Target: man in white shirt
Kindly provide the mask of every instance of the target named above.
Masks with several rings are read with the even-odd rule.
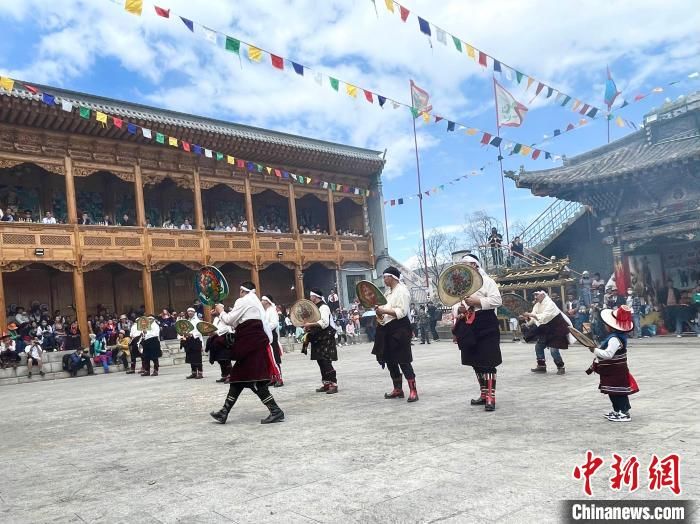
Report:
[[[233,337],[233,329],[222,321],[220,316],[214,309],[212,312],[212,322],[217,328],[216,334],[209,336],[206,343],[205,352],[209,354],[210,365],[217,361],[221,371],[221,377],[215,381],[218,383],[229,383],[228,378],[232,368],[231,359],[229,348],[232,343]]]
[[[470,405],[484,405],[486,411],[495,411],[496,367],[502,363],[502,358],[500,348],[500,332],[496,309],[502,305],[501,294],[495,281],[482,269],[478,257],[472,254],[468,254],[463,257],[462,261],[468,264],[480,274],[483,280],[481,288],[457,304],[455,308],[464,307],[455,317],[453,331],[460,349],[462,365],[472,366],[480,386],[480,398],[471,400]],[[469,314],[473,311],[474,315]]]
[[[306,323],[303,327],[308,334],[307,339],[311,347],[310,359],[317,361],[321,373],[322,383],[321,387],[317,388],[315,392],[330,394],[338,393],[337,375],[332,363],[338,359],[336,342],[335,338],[336,332],[336,327],[332,317],[330,308],[325,301],[323,292],[317,288],[310,290],[310,300],[318,306],[321,318],[318,322]]]
[[[261,297],[261,303],[265,309],[266,317],[266,321],[272,333],[273,337],[271,344],[273,350],[276,363],[280,371],[280,378],[272,384],[275,387],[282,387],[284,384],[281,374],[281,365],[282,349],[279,343],[279,316],[276,305],[274,304],[272,296],[268,294]]]
[[[383,273],[384,284],[388,290],[384,293],[388,303],[383,306],[376,306],[375,311],[378,324],[373,352],[382,367],[386,364],[393,382],[393,389],[391,393],[385,393],[384,399],[404,398],[402,387],[402,370],[407,380],[410,392],[407,402],[411,403],[419,400],[416,386],[415,373],[412,366],[412,353],[411,348],[412,330],[409,315],[411,303],[410,290],[400,281],[401,273],[397,268],[390,266]]]
[[[142,355],[144,371],[140,374],[143,376],[158,376],[159,372],[159,359],[162,355],[160,343],[160,327],[153,317],[149,316],[151,322],[147,330],[141,331],[141,345],[143,349]],[[151,362],[153,362],[153,372],[150,372]],[[136,319],[135,325],[139,325],[139,319]]]
[[[268,408],[270,413],[268,417],[261,420],[262,425],[284,421],[284,414],[275,401],[268,388],[268,384],[279,379],[280,373],[275,361],[270,342],[274,339],[265,319],[265,311],[256,294],[255,284],[247,280],[239,286],[239,297],[230,313],[225,312],[223,304],[218,304],[214,307],[222,322],[234,329],[235,338],[230,348],[231,358],[236,361],[229,376],[230,388],[223,407],[217,412],[209,413],[218,423],[225,424],[229,413],[243,389],[250,388]]]
[[[44,224],[56,224],[56,220],[53,216],[51,211],[46,211],[45,216],[42,220],[43,225]]]
[[[25,352],[27,356],[28,376],[30,379],[32,376],[32,369],[34,365],[38,367],[40,375],[43,377],[46,374],[43,370],[43,364],[42,359],[43,351],[39,342],[37,338],[34,338],[31,344],[25,348]]]
[[[185,219],[183,224],[181,225],[180,229],[183,230],[191,230],[193,229],[191,223],[190,225],[189,219]]]

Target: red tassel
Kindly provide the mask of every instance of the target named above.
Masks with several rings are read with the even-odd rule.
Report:
[[[632,311],[630,307],[626,305],[621,305],[613,315],[622,329],[625,331],[629,331],[633,329]]]

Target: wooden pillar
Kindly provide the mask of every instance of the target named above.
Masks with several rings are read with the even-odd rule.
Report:
[[[193,175],[194,180],[193,193],[194,191],[195,229],[200,230],[204,230],[205,228],[203,212],[200,176],[198,168],[195,168]]]
[[[301,266],[297,266],[294,271],[295,279],[295,287],[297,301],[305,297],[305,293],[303,281],[303,276]]]
[[[290,229],[291,233],[295,235],[298,234],[298,224],[296,210],[296,200],[294,187],[292,183],[289,183],[288,187],[289,189],[289,217]]]
[[[6,310],[6,306],[4,290],[3,273],[0,269],[0,332],[5,332],[7,327]]]
[[[248,223],[248,232],[255,232],[256,228],[255,227],[252,199],[250,180],[248,176],[244,179],[245,185],[245,199],[246,215],[246,219]]]
[[[156,314],[155,310],[152,277],[150,267],[144,266],[142,270],[142,285],[144,305],[146,315],[155,315]]]
[[[328,203],[328,211],[329,231],[330,235],[335,236],[336,234],[336,228],[334,207],[333,194],[330,188],[327,189]]]
[[[86,300],[84,282],[84,276],[82,268],[76,267],[73,271],[73,295],[76,317],[81,334],[81,344],[83,348],[88,347],[89,343],[89,328],[87,320]]]
[[[259,293],[260,291],[260,282],[258,266],[257,265],[253,265],[251,269],[251,280],[254,284],[255,286]]]
[[[77,202],[75,188],[72,165],[72,157],[66,156],[64,160],[65,174],[66,203],[67,215],[66,223],[71,224],[77,224]]]
[[[146,225],[144,196],[142,174],[140,164],[136,163],[134,167],[134,187],[135,191],[136,217],[136,225],[139,227],[145,227]]]

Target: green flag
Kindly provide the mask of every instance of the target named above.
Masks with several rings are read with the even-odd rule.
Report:
[[[516,154],[520,153],[521,149],[521,144],[515,144],[514,148],[513,149],[513,153]]]
[[[226,38],[225,49],[234,53],[238,54],[240,53],[240,49],[241,43],[239,40],[227,36]]]
[[[420,113],[418,109],[413,107],[411,107],[411,112],[414,118],[416,118],[418,117]]]
[[[224,157],[223,153],[219,152],[216,152],[216,158],[219,162],[220,161],[224,159]]]
[[[519,84],[524,76],[520,71],[516,71],[516,77],[518,84]]]
[[[156,142],[162,144],[166,143],[165,142],[165,138],[164,134],[156,132]]]
[[[90,109],[86,107],[80,107],[79,112],[81,118],[88,119],[90,118]]]
[[[329,77],[330,84],[332,88],[336,91],[340,90],[339,89],[339,80],[332,77]]]
[[[462,47],[461,40],[458,38],[454,36],[452,36],[453,41],[456,48],[459,52],[462,52]]]

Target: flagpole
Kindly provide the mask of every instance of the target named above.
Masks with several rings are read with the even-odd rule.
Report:
[[[416,163],[419,205],[421,229],[421,234],[423,254],[425,281],[426,288],[430,288],[429,283],[427,257],[424,228],[423,205],[422,206],[423,195],[421,185],[421,180],[419,159],[416,128],[415,121],[416,119],[411,112],[413,129]],[[413,91],[410,83],[410,95],[411,105],[413,108]]]
[[[503,201],[506,236],[506,242],[508,246],[510,244],[509,237],[509,232],[506,197],[502,161],[502,156],[501,145],[499,141],[498,148],[499,153],[498,158],[499,162]],[[493,75],[493,85],[495,109],[497,135],[500,139],[500,124],[498,116],[498,106],[496,90],[496,84],[495,75]]]

